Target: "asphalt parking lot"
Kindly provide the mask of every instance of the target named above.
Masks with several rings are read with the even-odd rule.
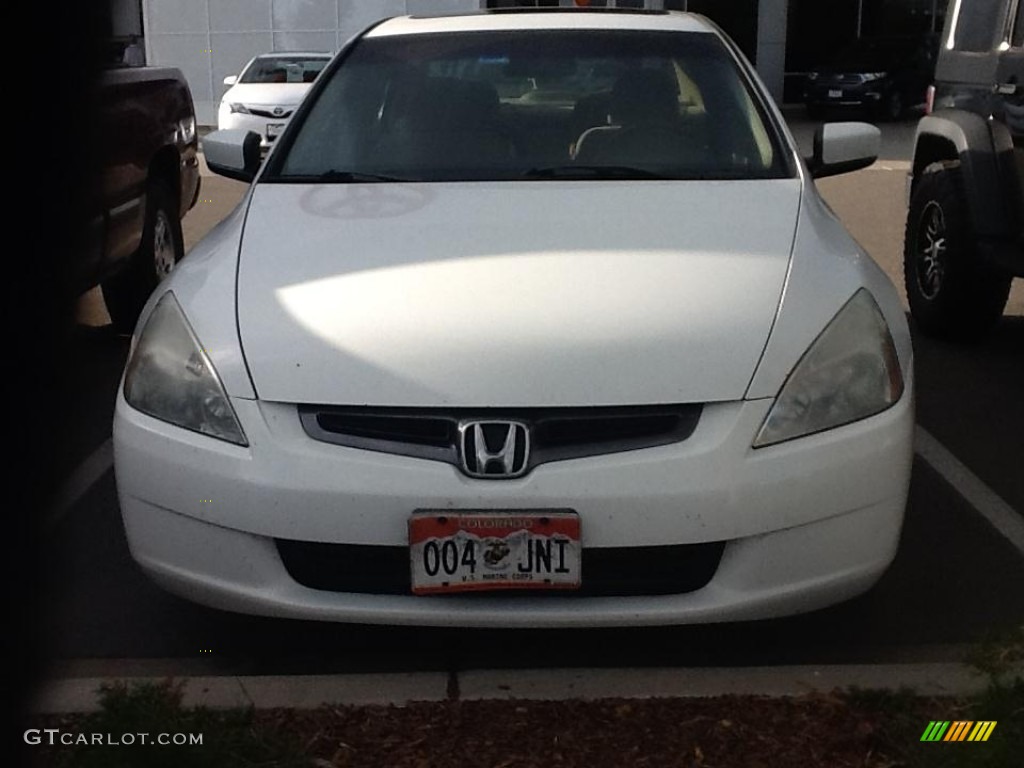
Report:
[[[1017,280],[1003,321],[985,342],[971,347],[942,344],[915,335],[919,440],[904,534],[895,564],[874,591],[846,604],[805,616],[760,623],[633,630],[565,631],[496,631],[357,627],[246,617],[204,609],[166,594],[148,581],[130,560],[123,534],[110,461],[110,426],[114,396],[129,343],[103,326],[104,311],[95,291],[81,301],[73,358],[66,364],[79,384],[75,424],[54,457],[70,474],[61,502],[46,520],[46,562],[51,590],[44,618],[46,647],[57,668],[81,675],[141,671],[159,674],[319,672],[585,666],[592,667],[679,666],[958,660],[970,644],[1024,620],[1024,537],[1014,543],[990,521],[1013,533],[1024,514],[1024,281]],[[899,287],[900,283],[905,175],[912,146],[914,123],[885,125],[881,160],[868,170],[819,182],[830,205]],[[206,174],[198,206],[184,219],[187,249],[235,206],[246,189],[242,184]],[[796,118],[792,126],[801,145],[809,148],[812,126]]]

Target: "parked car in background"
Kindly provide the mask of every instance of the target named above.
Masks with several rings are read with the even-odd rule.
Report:
[[[210,170],[252,183],[238,209],[194,250],[141,319],[116,406],[114,444],[120,504],[133,557],[158,583],[187,598],[222,608],[281,617],[392,624],[523,627],[674,624],[770,618],[817,608],[859,595],[877,582],[896,554],[909,487],[914,423],[912,346],[896,288],[823,203],[812,179],[867,167],[878,157],[880,130],[860,122],[819,127],[813,157],[802,159],[777,109],[734,44],[700,15],[568,9],[389,19],[362,34],[325,70],[265,163],[256,132],[214,131],[202,143]]]
[[[218,114],[218,129],[241,129],[253,131],[260,135],[262,148],[266,149],[274,142],[316,78],[332,57],[327,53],[275,53],[257,56],[250,61],[238,76],[229,76],[224,79],[224,85],[229,86],[220,103]]]
[[[977,339],[998,322],[1003,313],[1014,277],[1024,277],[1024,1],[1013,6],[1013,0],[957,0],[958,13],[949,12],[937,68],[932,112],[918,124],[909,188],[910,192],[904,247],[905,287],[914,321],[924,333],[944,338]]]
[[[937,51],[937,37],[862,38],[844,50],[832,61],[808,73],[805,100],[809,115],[815,119],[823,117],[830,108],[846,107],[859,109],[869,117],[876,119],[898,120],[914,110],[923,110],[928,86],[932,83]]]
[[[116,329],[130,333],[149,294],[180,260],[184,252],[181,219],[195,205],[200,187],[196,122],[192,96],[183,74],[175,68],[122,67],[106,70],[99,79],[95,99],[96,124],[87,127],[95,188],[88,197],[86,240],[74,265],[72,290],[77,293],[101,283],[107,309]]]

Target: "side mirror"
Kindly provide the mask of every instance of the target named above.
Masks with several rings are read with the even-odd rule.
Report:
[[[225,177],[245,182],[252,182],[261,164],[260,134],[242,129],[228,129],[210,132],[202,141],[202,150],[210,170]]]
[[[813,178],[819,178],[856,171],[868,167],[877,160],[880,147],[881,131],[874,125],[856,122],[845,122],[841,123],[829,123],[818,127],[814,135],[813,156],[805,160]]]
[[[233,86],[237,83],[239,77],[235,75],[231,75],[224,78],[223,80],[223,84],[228,87]]]

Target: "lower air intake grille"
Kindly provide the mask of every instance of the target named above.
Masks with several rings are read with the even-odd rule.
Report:
[[[626,548],[584,548],[582,558],[582,588],[577,591],[556,593],[561,596],[648,596],[682,594],[700,589],[710,581],[718,567],[724,548],[724,542],[696,544]],[[388,595],[411,595],[409,550],[404,547],[349,545],[277,540],[277,548],[288,573],[297,582],[312,589],[335,592]],[[554,594],[547,592],[532,592],[529,596]]]

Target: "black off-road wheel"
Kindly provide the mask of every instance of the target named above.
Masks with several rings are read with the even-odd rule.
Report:
[[[937,166],[926,170],[919,181],[910,201],[905,234],[904,257],[904,281],[912,315],[919,329],[927,335],[952,340],[976,340],[993,327],[1000,318],[1007,300],[1012,278],[991,268],[978,258],[959,170],[956,166]]]
[[[103,283],[102,288],[105,302],[115,330],[122,333],[131,333],[150,294],[171,271],[184,255],[183,237],[176,200],[166,183],[153,182],[147,192],[147,206],[141,244],[124,269]]]

